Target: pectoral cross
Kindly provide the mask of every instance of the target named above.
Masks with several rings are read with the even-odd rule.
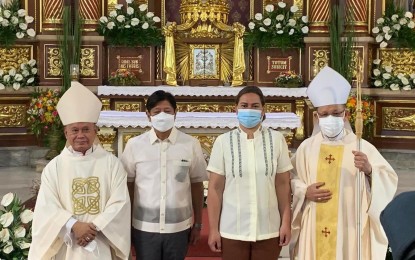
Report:
[[[329,232],[326,226],[323,231],[322,229],[322,232],[326,238],[330,233],[330,230]]]
[[[334,159],[330,153],[329,157],[324,158],[329,161],[327,162],[330,164],[332,163],[330,162],[335,160],[335,157]]]

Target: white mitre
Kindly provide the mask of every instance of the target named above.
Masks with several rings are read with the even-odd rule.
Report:
[[[57,110],[59,115],[62,122],[65,126],[73,123],[82,122],[89,122],[96,123],[98,120],[102,106],[102,104],[98,97],[83,85],[76,81],[72,81],[71,86],[64,94],[59,101],[57,105]]]
[[[312,103],[314,107],[319,107],[329,105],[346,104],[350,92],[351,86],[349,82],[340,74],[331,68],[326,66],[319,72],[311,82],[308,87],[307,92],[308,97]]]

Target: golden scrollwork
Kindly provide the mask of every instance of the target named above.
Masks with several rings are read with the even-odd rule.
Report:
[[[304,139],[305,135],[304,134],[304,108],[305,104],[304,100],[296,100],[296,113],[299,118],[300,118],[301,126],[296,128],[295,134],[295,138],[298,140],[300,140]]]
[[[352,55],[351,64],[350,64],[352,72],[352,78],[357,78],[357,72],[361,73],[363,72],[359,69],[358,68],[358,64],[361,64],[361,58],[359,54],[359,50],[355,50],[357,49],[353,50]],[[362,76],[364,75],[360,75],[361,80],[363,78]]]
[[[118,111],[122,111],[137,112],[141,111],[141,102],[115,102],[115,110]]]
[[[113,145],[116,137],[116,132],[111,128],[101,127],[97,135],[104,149],[109,152],[114,153]]]
[[[213,146],[214,143],[218,135],[218,134],[213,135],[201,134],[190,134],[194,137],[199,140],[203,150],[206,151],[207,155],[210,156]]]
[[[294,133],[290,131],[291,132],[283,132],[283,135],[285,139],[288,146],[290,146],[292,143],[293,138],[294,134]]]
[[[62,68],[61,60],[61,56],[60,51],[58,47],[51,47],[53,48],[48,48],[47,53],[47,61],[48,59],[47,68],[48,76],[57,77],[61,76],[61,66]]]
[[[82,76],[89,77],[96,76],[95,67],[95,55],[96,49],[94,48],[81,48],[80,67],[80,71]]]
[[[229,103],[207,103],[209,102],[203,103],[195,103],[197,102],[183,103],[179,102],[177,105],[177,111],[180,112],[234,112],[235,110],[235,104]]]
[[[7,71],[13,68],[19,68],[22,63],[27,63],[33,56],[33,46],[29,45],[25,45],[19,46],[20,45],[16,45],[10,48],[0,48],[0,69],[6,70]]]
[[[382,129],[385,130],[412,131],[415,131],[415,108],[395,107],[382,107],[382,118],[383,116],[382,125]]]
[[[74,178],[72,184],[72,194],[73,210],[73,214],[78,215],[82,215],[86,214],[95,215],[100,213],[100,183],[98,177],[92,176],[94,177],[82,178]]]
[[[290,112],[292,111],[290,103],[279,103],[275,104],[269,103],[265,105],[265,110],[267,113],[278,112]]]
[[[107,111],[111,110],[110,107],[110,99],[108,98],[101,98],[102,105],[102,109],[103,111]]]
[[[0,127],[25,127],[26,125],[26,106],[23,104],[3,104],[5,105],[0,105]]]
[[[393,48],[391,49],[378,49],[379,53],[378,57],[382,60],[382,65],[389,66],[393,66],[393,71],[392,71],[394,75],[401,73],[409,75],[415,71],[415,51],[408,49],[397,49]]]
[[[329,61],[329,50],[318,49],[314,49],[313,52],[314,59],[313,60],[313,71],[312,73],[313,77],[316,76],[321,69],[328,65]]]

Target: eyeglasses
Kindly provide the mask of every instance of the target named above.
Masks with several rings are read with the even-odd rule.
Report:
[[[321,118],[326,118],[331,115],[331,116],[336,117],[343,117],[345,112],[345,110],[341,111],[343,112],[337,112],[330,114],[327,113],[321,114],[317,112],[318,117]]]
[[[80,129],[76,128],[73,128],[68,130],[68,133],[71,135],[76,135],[80,133],[81,132],[83,134],[88,134],[94,131],[96,129],[92,129],[87,127],[85,128]]]

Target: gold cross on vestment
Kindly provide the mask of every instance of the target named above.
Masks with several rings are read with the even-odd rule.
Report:
[[[330,165],[332,160],[333,161],[336,159],[333,157],[332,156],[330,153],[329,157],[324,158],[329,161],[328,162]]]
[[[323,231],[322,229],[322,232],[326,238],[330,233],[330,230],[329,232],[326,226]]]

